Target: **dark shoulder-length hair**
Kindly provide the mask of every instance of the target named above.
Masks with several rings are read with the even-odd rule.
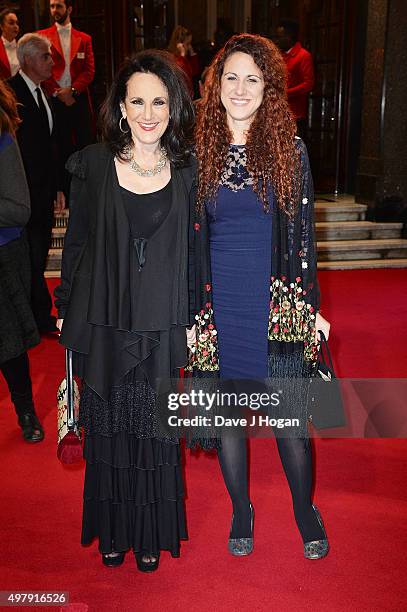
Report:
[[[21,121],[18,114],[17,103],[14,93],[4,81],[0,80],[0,134],[5,133],[9,133],[14,136],[18,126]]]
[[[0,13],[0,27],[4,25],[5,18],[10,14],[16,14],[16,9],[10,8],[4,8]]]
[[[271,41],[261,36],[250,34],[234,35],[218,53],[211,64],[205,83],[205,92],[197,114],[196,131],[196,153],[199,168],[198,209],[201,210],[206,200],[215,200],[232,137],[227,121],[226,112],[221,100],[221,81],[226,61],[233,54],[239,52],[249,55],[262,73],[264,84],[263,100],[248,130],[246,145],[247,167],[254,180],[253,188],[266,210],[270,207],[268,186],[272,185],[279,207],[291,217],[295,214],[299,186],[300,168],[299,152],[294,144],[296,125],[287,103],[287,74],[285,65],[280,51]]]
[[[102,106],[100,116],[101,131],[103,139],[108,145],[113,153],[122,160],[126,160],[126,151],[132,144],[131,132],[126,121],[122,121],[122,126],[127,132],[120,131],[119,123],[122,115],[119,104],[124,102],[127,92],[127,84],[132,75],[138,72],[154,74],[161,80],[168,92],[170,117],[168,126],[161,138],[161,144],[166,150],[169,160],[177,166],[181,166],[187,163],[192,149],[194,120],[194,109],[183,72],[177,65],[168,52],[154,49],[143,51],[126,60],[116,75],[109,92]]]

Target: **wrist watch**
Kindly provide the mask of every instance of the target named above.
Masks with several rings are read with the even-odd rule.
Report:
[[[74,87],[71,87],[71,91],[72,95],[74,98],[78,98],[80,94],[79,93]]]

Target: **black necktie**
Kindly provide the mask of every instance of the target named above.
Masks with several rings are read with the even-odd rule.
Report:
[[[40,87],[37,87],[35,90],[37,94],[38,102],[39,109],[41,118],[44,124],[47,128],[49,133],[49,130],[50,132],[48,114],[44,103]]]

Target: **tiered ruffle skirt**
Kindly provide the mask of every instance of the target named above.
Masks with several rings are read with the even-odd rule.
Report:
[[[85,432],[84,457],[86,461],[82,530],[82,544],[87,545],[98,537],[100,553],[119,552],[132,549],[136,552],[157,553],[162,550],[168,550],[174,558],[180,555],[180,541],[187,538],[184,504],[184,492],[179,441],[155,437],[157,431],[154,410],[154,395],[147,383],[137,382],[116,387],[109,397],[109,401],[104,401],[85,384],[81,397],[80,423]]]

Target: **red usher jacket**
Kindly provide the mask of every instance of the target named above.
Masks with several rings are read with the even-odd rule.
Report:
[[[80,93],[85,92],[94,79],[95,72],[94,57],[91,36],[87,34],[72,28],[71,33],[71,44],[70,63],[71,85]],[[45,89],[50,97],[60,87],[57,81],[61,78],[65,67],[65,61],[63,51],[61,47],[59,35],[55,24],[47,29],[39,31],[38,33],[47,37],[52,44],[51,51],[54,63],[52,77],[43,83]]]
[[[191,56],[175,56],[175,62],[179,65],[186,75],[188,87],[191,96],[192,98],[194,93],[193,82],[193,78],[200,74],[199,58],[197,54]]]
[[[305,119],[307,116],[308,100],[308,95],[314,86],[314,73],[312,57],[310,53],[302,47],[301,42],[297,42],[288,52],[283,54],[288,73],[288,87],[287,91],[288,97],[288,102],[295,119]]]
[[[11,73],[10,66],[6,50],[5,49],[3,41],[0,35],[0,79],[7,79],[11,77]]]

